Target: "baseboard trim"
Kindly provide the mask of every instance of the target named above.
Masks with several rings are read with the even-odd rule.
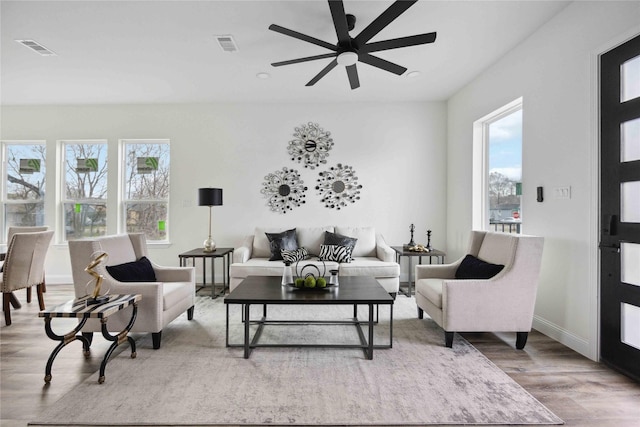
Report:
[[[48,285],[53,284],[51,285],[62,284],[73,284],[73,280],[71,275],[54,275],[46,274],[45,279],[46,277],[46,284]]]
[[[584,356],[592,360],[597,361],[597,355],[592,355],[590,342],[583,338],[579,337],[563,328],[543,318],[534,315],[533,322],[533,329],[534,329],[555,340],[579,353]]]

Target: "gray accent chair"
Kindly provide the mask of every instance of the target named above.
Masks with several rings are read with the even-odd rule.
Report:
[[[9,243],[2,270],[2,277],[0,281],[0,285],[3,295],[3,309],[7,327],[11,324],[10,308],[12,304],[16,308],[20,308],[20,304],[12,292],[24,288],[30,289],[32,286],[36,286],[40,311],[45,309],[43,294],[45,285],[44,265],[46,257],[54,232],[50,231],[40,231],[42,232],[13,233]]]
[[[137,318],[131,332],[152,332],[153,349],[160,349],[163,328],[172,321],[186,311],[189,320],[193,319],[195,299],[195,267],[162,267],[151,262],[157,282],[121,282],[113,278],[106,269],[106,265],[113,266],[139,260],[143,256],[148,257],[147,253],[146,236],[142,233],[131,233],[87,239],[68,241],[69,247],[75,293],[76,297],[86,296],[93,288],[87,289],[87,285],[94,278],[85,271],[95,252],[105,252],[109,255],[106,263],[102,263],[94,269],[98,274],[103,276],[102,293],[117,294],[142,294],[142,299],[138,306]],[[131,318],[131,306],[108,318],[108,329],[115,332],[123,330]],[[89,319],[81,331],[90,341],[93,333],[101,331],[101,325],[98,319]]]
[[[488,263],[505,265],[503,270],[490,279],[455,279],[456,271],[464,257],[450,264],[436,265],[418,265],[415,269],[415,296],[418,309],[418,317],[422,318],[425,311],[445,332],[445,346],[452,347],[455,332],[516,332],[516,349],[524,349],[532,325],[544,240],[540,237],[480,231],[471,231],[468,253]]]

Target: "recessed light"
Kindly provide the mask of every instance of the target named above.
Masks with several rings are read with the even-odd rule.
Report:
[[[266,79],[270,78],[270,74],[265,72],[260,72],[256,74],[256,77],[259,79]]]
[[[413,78],[417,77],[421,74],[420,71],[412,71],[407,74],[408,79],[409,78]]]

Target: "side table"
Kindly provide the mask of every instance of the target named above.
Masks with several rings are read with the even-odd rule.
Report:
[[[406,293],[401,290],[399,291],[409,297],[412,295],[413,275],[412,261],[413,257],[419,257],[418,263],[422,264],[422,257],[428,257],[430,265],[432,262],[432,258],[435,257],[438,263],[443,264],[446,253],[436,249],[432,249],[428,252],[408,251],[402,246],[392,246],[392,248],[396,253],[396,261],[399,265],[402,256],[408,257],[408,288]]]
[[[103,383],[105,379],[105,370],[107,362],[115,349],[124,342],[128,342],[131,347],[131,358],[136,358],[136,345],[134,339],[127,335],[133,326],[137,316],[137,304],[142,298],[140,294],[131,295],[110,295],[107,302],[100,304],[87,306],[86,302],[89,296],[71,300],[51,308],[39,312],[39,317],[44,318],[46,335],[53,340],[61,342],[54,349],[49,357],[46,367],[44,381],[49,384],[52,378],[51,371],[54,360],[63,347],[76,340],[80,340],[83,345],[83,352],[86,358],[90,353],[91,335],[78,334],[88,319],[97,317],[101,322],[101,330],[104,338],[112,342],[104,357],[100,367],[99,384]],[[107,328],[107,321],[109,316],[133,304],[132,317],[124,330],[116,335],[111,335]],[[76,318],[81,319],[75,328],[70,332],[64,335],[57,335],[52,330],[50,321],[54,318]]]
[[[179,254],[180,266],[187,266],[187,259],[192,259],[193,264],[195,267],[195,258],[202,258],[203,272],[203,278],[202,287],[206,286],[207,282],[206,265],[206,259],[209,258],[211,262],[211,286],[212,288],[211,295],[213,299],[224,295],[229,288],[230,283],[229,274],[229,268],[232,261],[232,255],[235,248],[217,248],[211,252],[204,252],[203,248],[197,248],[190,251]],[[223,286],[221,292],[216,295],[215,288],[215,259],[222,258],[223,264]]]

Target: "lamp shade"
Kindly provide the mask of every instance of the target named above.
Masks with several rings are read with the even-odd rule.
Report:
[[[223,190],[219,188],[198,188],[198,206],[219,206],[223,204]]]

